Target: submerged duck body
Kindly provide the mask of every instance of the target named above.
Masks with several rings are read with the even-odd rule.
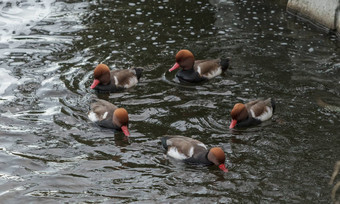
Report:
[[[116,70],[110,71],[110,70],[107,65],[103,64],[100,64],[95,68],[94,73],[94,80],[90,88],[95,90],[99,92],[116,92],[125,89],[130,88],[134,86],[138,83],[144,69],[140,68],[126,69],[120,70]]]
[[[275,111],[275,102],[273,99],[269,98],[265,100],[262,100],[258,99],[245,104],[239,103],[235,104],[231,112],[232,121],[229,127],[230,129],[240,127],[248,127],[254,125],[260,124],[262,122],[270,119]]]
[[[181,67],[183,69],[176,73],[176,77],[182,82],[186,82],[195,83],[205,81],[213,78],[221,74],[226,71],[229,66],[229,59],[222,59],[200,60],[195,60],[194,55],[188,50],[180,50],[176,55],[176,62],[174,66],[169,70],[170,72]]]
[[[126,135],[124,136],[129,136],[130,134],[128,130],[128,124],[129,120],[128,113],[125,108],[119,108],[111,103],[104,100],[98,99],[93,99],[92,103],[91,104],[91,109],[88,114],[89,119],[97,124],[102,127],[119,130],[124,131],[122,132]]]
[[[222,149],[218,147],[214,147],[209,149],[201,142],[197,140],[190,138],[182,136],[164,136],[161,140],[162,144],[166,151],[167,155],[173,158],[184,161],[186,163],[195,164],[212,165],[216,165],[225,172],[229,172],[228,171],[225,166],[225,154]]]

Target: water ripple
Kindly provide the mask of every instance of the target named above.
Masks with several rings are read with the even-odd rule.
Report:
[[[132,2],[120,1],[53,1],[17,0],[0,2],[0,77],[6,79],[0,82],[0,121],[1,201],[5,203],[67,202],[152,203],[166,202],[225,203],[256,203],[260,200],[268,203],[291,202],[330,202],[329,192],[324,181],[329,175],[339,151],[337,140],[339,115],[318,106],[315,98],[321,98],[326,102],[338,106],[339,57],[333,37],[320,33],[307,24],[294,20],[286,14],[285,6],[279,1],[177,1],[173,3],[167,0],[155,2],[141,0]],[[165,134],[179,134],[200,140],[210,147],[218,146],[224,149],[229,173],[225,174],[215,166],[199,166],[187,165],[165,156],[160,139]],[[232,57],[232,67],[223,74],[205,83],[193,85],[179,83],[174,74],[167,71],[173,64],[176,52],[184,47],[194,52],[197,59],[224,57]],[[143,76],[137,86],[114,94],[97,94],[89,88],[93,78],[93,70],[98,63],[107,63],[111,69],[144,68]],[[272,119],[255,127],[236,130],[229,130],[230,111],[235,103],[273,96],[277,102],[277,111]],[[128,110],[130,137],[126,138],[122,132],[100,127],[88,119],[89,101],[95,95]]]

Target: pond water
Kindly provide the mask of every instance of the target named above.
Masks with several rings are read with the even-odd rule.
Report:
[[[286,12],[285,1],[215,0],[206,1],[172,0],[134,1],[86,0],[26,0],[8,1],[0,1],[0,167],[0,200],[5,203],[43,202],[142,203],[330,203],[332,185],[328,184],[336,161],[340,159],[340,114],[317,104],[320,100],[335,106],[340,106],[340,43],[334,35],[330,35],[305,21],[296,18]],[[136,87],[119,93],[97,96],[129,110],[131,137],[125,138],[123,133],[101,128],[88,120],[89,100],[95,93],[89,88],[93,79],[93,70],[98,63],[105,63],[112,69],[143,67],[144,72],[140,82]],[[180,162],[166,158],[159,139],[166,134],[188,136],[204,142],[208,147],[219,146],[225,150],[227,158],[226,163],[230,173],[224,173],[215,167],[185,165]],[[227,57],[231,59],[231,68],[224,74],[206,83],[195,85],[178,84],[174,73],[166,72],[174,63],[174,54],[183,48],[192,50],[197,59]],[[275,98],[277,107],[274,117],[269,121],[255,127],[233,131],[229,130],[230,111],[235,103],[269,97]]]

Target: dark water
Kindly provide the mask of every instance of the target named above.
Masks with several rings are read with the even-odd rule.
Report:
[[[340,55],[339,40],[317,28],[286,13],[284,1],[240,1],[236,0],[186,1],[182,0],[134,1],[116,1],[28,0],[24,1],[0,1],[0,163],[0,202],[9,203],[40,202],[145,203],[330,203],[332,185],[328,184],[336,161],[340,159],[340,113],[330,111],[317,105],[318,98],[332,105],[340,106]],[[88,100],[94,93],[89,88],[94,67],[99,63],[107,63],[111,69],[144,66],[145,72],[138,86],[121,93],[98,96],[129,110],[131,138],[126,139],[123,134],[100,128],[87,119]],[[159,140],[163,134],[178,134],[199,139],[210,147],[219,146],[225,150],[227,157],[226,164],[231,172],[225,174],[215,167],[188,166],[173,160],[165,159]],[[173,65],[175,52],[183,48],[192,50],[197,59],[221,57],[231,57],[233,67],[223,75],[206,83],[194,86],[180,85],[175,80],[175,73],[166,72]],[[277,102],[277,110],[272,120],[256,127],[235,131],[228,130],[230,120],[229,113],[235,103],[272,96]]]

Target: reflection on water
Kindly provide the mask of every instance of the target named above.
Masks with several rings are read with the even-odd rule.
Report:
[[[80,1],[24,0],[18,1],[1,1],[0,6],[0,86],[0,192],[2,202],[166,202],[275,203],[279,202],[316,203],[331,203],[331,189],[328,184],[334,163],[339,159],[339,112],[329,110],[325,107],[339,107],[340,87],[339,40],[287,14],[283,1],[184,1],[180,0],[168,1]],[[92,81],[93,70],[98,63],[105,63],[112,69],[121,69],[141,66],[146,70],[137,86],[123,92],[109,95],[101,94],[97,96],[126,108],[130,115],[130,136],[127,140],[121,132],[101,128],[87,120],[89,101],[94,93],[89,88]],[[165,134],[177,134],[195,138],[210,146],[220,146],[225,150],[230,173],[224,174],[212,167],[189,166],[164,157],[159,138]],[[192,50],[197,59],[225,57],[231,57],[233,67],[222,75],[208,82],[197,85],[179,84],[174,73],[166,72],[174,63],[174,53],[183,48]],[[233,131],[228,128],[230,120],[229,113],[235,103],[273,96],[277,102],[277,110],[272,120],[255,127]]]
[[[331,196],[334,203],[338,203],[340,197],[336,197],[337,192],[340,187],[340,180],[338,183],[337,181],[333,187]],[[329,183],[331,185],[333,185],[333,183],[338,174],[340,170],[340,161],[337,161],[335,164],[333,173],[331,177],[331,179]]]

